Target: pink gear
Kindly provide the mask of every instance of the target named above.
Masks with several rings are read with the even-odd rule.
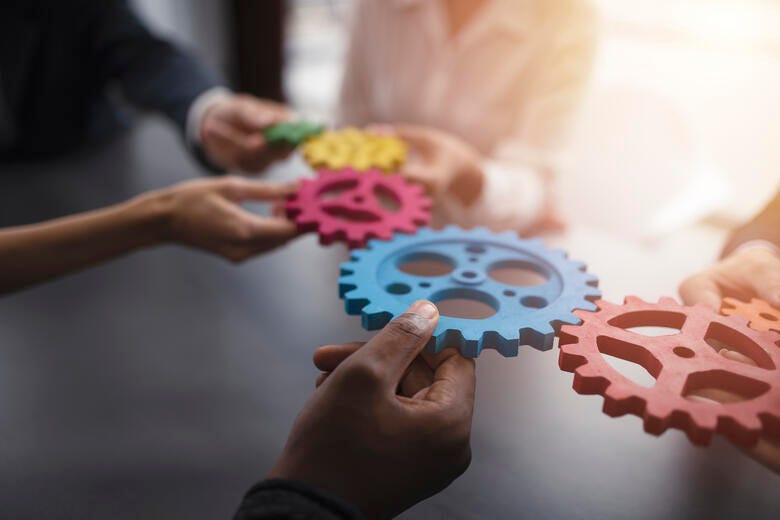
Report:
[[[395,232],[413,233],[420,227],[428,224],[430,217],[431,202],[420,185],[411,184],[399,175],[387,175],[377,169],[359,172],[349,168],[337,171],[320,170],[316,179],[304,179],[298,192],[288,200],[285,207],[289,217],[295,221],[300,232],[315,231],[319,233],[321,243],[326,245],[338,240],[346,241],[350,248],[364,247],[370,238],[389,240]],[[395,211],[384,206],[379,198],[383,195],[398,207]]]
[[[560,369],[574,373],[574,390],[581,394],[601,394],[604,398],[604,413],[614,417],[630,413],[643,418],[645,431],[658,436],[671,426],[684,430],[694,444],[708,445],[714,432],[726,435],[734,442],[744,446],[754,445],[762,434],[780,438],[780,335],[773,332],[761,332],[748,328],[746,318],[722,316],[703,306],[684,307],[670,298],[663,298],[657,303],[647,303],[635,297],[627,297],[623,306],[599,300],[599,311],[574,313],[584,321],[580,326],[564,325],[560,333]],[[641,365],[657,379],[652,387],[644,387],[625,377],[609,364],[602,353]],[[681,329],[678,334],[650,337],[641,335],[625,329],[639,326],[663,326]],[[713,396],[713,390],[721,394],[743,394],[739,401],[702,402],[686,398],[706,392]],[[751,359],[755,366],[724,357],[722,344]]]

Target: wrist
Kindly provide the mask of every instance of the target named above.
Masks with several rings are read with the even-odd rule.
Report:
[[[140,195],[127,202],[122,209],[127,212],[128,220],[135,229],[140,242],[139,247],[151,247],[172,241],[171,224],[173,213],[173,198],[167,190],[161,190]]]

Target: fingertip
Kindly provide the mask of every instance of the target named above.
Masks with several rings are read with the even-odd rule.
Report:
[[[410,306],[407,312],[419,315],[426,319],[430,320],[437,319],[439,315],[438,308],[431,302],[427,300],[417,300]]]

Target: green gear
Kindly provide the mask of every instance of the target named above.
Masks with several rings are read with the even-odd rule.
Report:
[[[282,122],[266,128],[263,132],[269,144],[273,146],[281,146],[295,148],[308,138],[319,134],[324,130],[324,126],[319,124],[314,123],[307,121],[301,120],[293,122]]]

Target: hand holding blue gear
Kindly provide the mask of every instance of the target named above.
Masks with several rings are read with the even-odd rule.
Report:
[[[368,330],[377,330],[403,312],[414,300],[427,299],[436,302],[453,299],[475,300],[489,306],[495,311],[491,316],[481,319],[461,318],[442,315],[427,350],[436,353],[448,347],[458,347],[465,357],[478,357],[482,350],[491,348],[508,357],[517,355],[519,345],[529,345],[540,350],[547,350],[552,347],[555,334],[561,324],[579,324],[581,320],[572,313],[575,309],[596,310],[594,302],[601,294],[597,287],[597,278],[585,272],[585,264],[568,260],[564,251],[546,249],[539,239],[522,239],[512,232],[495,234],[483,228],[467,230],[451,226],[440,231],[422,227],[416,235],[396,234],[391,241],[371,240],[366,249],[351,252],[351,260],[342,264],[338,288],[348,313],[362,316],[362,326]],[[516,268],[534,271],[547,279],[543,284],[531,286],[516,286],[499,281],[490,275],[503,268]],[[400,269],[407,264],[421,261],[435,261],[449,267],[447,274],[436,273],[432,276],[419,276]]]

